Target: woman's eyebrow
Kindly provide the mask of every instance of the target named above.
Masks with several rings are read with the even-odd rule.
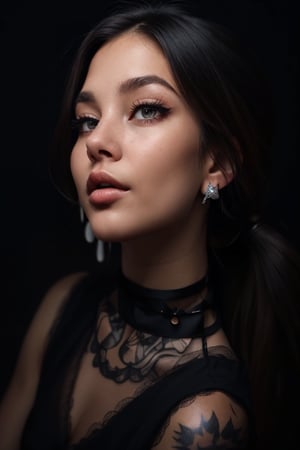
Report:
[[[135,90],[147,85],[154,84],[159,84],[165,87],[170,90],[177,95],[179,95],[172,85],[171,85],[164,79],[156,75],[147,75],[143,76],[131,78],[121,83],[119,88],[121,93],[126,93],[129,91]]]
[[[151,84],[159,84],[165,87],[174,93],[178,96],[180,96],[171,84],[170,84],[164,79],[155,75],[147,75],[145,76],[135,77],[126,80],[120,84],[119,89],[120,93],[124,94],[130,91],[132,91]],[[96,100],[92,92],[88,91],[81,91],[78,95],[75,100],[75,105],[79,103],[96,103]]]
[[[88,91],[81,91],[75,99],[75,106],[79,103],[96,103],[96,101],[95,97],[92,92]]]

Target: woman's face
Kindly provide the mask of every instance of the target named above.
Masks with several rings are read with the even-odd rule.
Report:
[[[177,230],[183,234],[188,222],[201,225],[204,213],[200,190],[204,175],[200,157],[200,147],[201,135],[199,123],[181,95],[170,70],[168,62],[157,45],[145,36],[129,31],[106,44],[93,57],[81,91],[77,99],[75,114],[79,134],[71,155],[71,168],[81,204],[97,237],[109,241],[124,241],[167,230]]]

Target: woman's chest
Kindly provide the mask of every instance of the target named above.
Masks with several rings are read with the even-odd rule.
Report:
[[[90,433],[92,429],[104,427],[110,419],[149,387],[157,382],[179,365],[181,360],[185,362],[194,357],[200,343],[191,343],[190,339],[177,341],[136,332],[129,328],[120,333],[117,329],[115,333],[111,328],[109,333],[99,329],[92,338],[87,350],[82,357],[79,369],[73,386],[72,393],[70,416],[70,428],[71,442],[77,442]]]

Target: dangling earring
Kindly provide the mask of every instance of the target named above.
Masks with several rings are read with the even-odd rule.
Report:
[[[209,182],[202,201],[202,205],[206,203],[207,199],[211,199],[215,200],[219,198],[219,194],[218,187],[213,185]]]
[[[96,258],[98,262],[103,262],[105,258],[104,244],[103,241],[98,239],[97,241],[96,250]]]
[[[90,225],[90,224],[87,220],[84,227],[84,234],[85,240],[89,243],[93,243],[95,239],[95,237]]]
[[[80,205],[80,219],[83,224],[85,224],[84,227],[84,234],[85,240],[89,243],[93,243],[96,239],[93,232],[91,227],[89,221],[86,220],[84,212],[82,207]],[[97,239],[96,248],[96,258],[98,262],[103,262],[105,258],[104,245],[103,241]]]

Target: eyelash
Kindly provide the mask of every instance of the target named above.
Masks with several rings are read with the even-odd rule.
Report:
[[[153,112],[154,113],[158,114],[158,117],[139,119],[137,120],[144,124],[148,124],[161,120],[167,116],[170,111],[170,108],[165,107],[159,99],[154,101],[142,101],[134,102],[131,107],[130,110],[129,120],[132,120],[137,112],[145,108]],[[78,133],[84,133],[92,130],[96,127],[99,122],[99,120],[91,116],[82,116],[72,120],[72,130]],[[89,130],[83,130],[83,126],[88,123],[94,127]]]
[[[91,116],[83,116],[73,119],[72,120],[72,130],[77,132],[80,133],[84,133],[83,128],[84,124],[88,123],[88,122],[93,124],[95,128],[99,122],[99,120]]]
[[[142,122],[147,124],[148,123],[152,123],[152,122],[160,120],[164,118],[169,114],[170,110],[170,109],[163,105],[163,104],[160,100],[156,100],[154,101],[138,101],[133,103],[131,107],[131,113],[129,119],[129,121],[133,119],[135,114],[140,110],[144,108],[146,108],[154,112],[158,113],[158,117],[139,119]]]

